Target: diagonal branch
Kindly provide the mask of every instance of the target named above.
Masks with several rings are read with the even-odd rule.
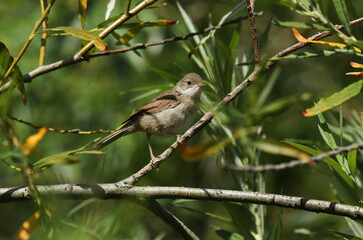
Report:
[[[216,201],[235,202],[260,204],[288,208],[299,209],[311,212],[322,213],[326,213],[332,215],[344,216],[356,220],[363,220],[363,207],[349,205],[333,202],[311,199],[300,197],[254,192],[248,192],[232,190],[178,187],[163,187],[159,186],[151,187],[140,187],[136,186],[132,187],[123,187],[116,184],[61,184],[59,185],[38,185],[36,186],[40,194],[45,197],[50,196],[61,199],[74,200],[83,200],[92,198],[96,198],[104,200],[125,198],[132,201],[142,198],[153,199],[187,199]],[[12,188],[0,188],[0,203],[30,200],[32,197],[28,187],[16,187]]]
[[[241,83],[238,85],[229,93],[210,111],[204,114],[200,120],[191,127],[175,142],[160,155],[155,159],[151,162],[146,165],[137,172],[126,178],[118,182],[118,184],[125,185],[133,185],[137,183],[140,179],[151,171],[156,168],[164,161],[178,148],[179,144],[184,143],[210,122],[214,117],[214,113],[218,111],[219,107],[227,104],[233,100],[245,89],[249,86],[252,81],[254,81],[257,75],[263,68],[259,67],[255,67],[254,71]],[[280,52],[273,57],[280,57],[285,56],[307,45],[307,43],[302,43],[300,42]],[[332,33],[328,31],[324,31],[324,32],[316,34],[308,39],[312,40],[315,39],[320,39],[324,37],[328,36]],[[269,61],[264,67],[264,69],[268,69],[278,62],[276,61]],[[351,22],[351,24],[356,24],[362,22],[363,18],[361,18]],[[343,28],[343,26],[339,25],[338,28]]]

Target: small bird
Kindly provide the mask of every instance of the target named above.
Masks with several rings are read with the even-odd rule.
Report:
[[[140,131],[146,132],[151,161],[155,160],[150,141],[150,135],[170,135],[177,136],[185,131],[192,121],[197,110],[197,106],[199,101],[202,90],[202,88],[206,86],[199,75],[195,73],[188,73],[170,90],[163,92],[149,103],[140,108],[136,111],[125,121],[122,124],[116,131],[97,142],[93,147],[97,149],[100,149],[111,143],[121,137],[127,135]]]

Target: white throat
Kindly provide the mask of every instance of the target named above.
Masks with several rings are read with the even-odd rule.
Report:
[[[199,87],[191,87],[184,90],[180,89],[178,90],[184,95],[188,96],[192,98],[199,96],[201,93],[201,88]]]

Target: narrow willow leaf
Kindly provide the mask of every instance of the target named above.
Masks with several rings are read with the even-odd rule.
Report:
[[[78,0],[78,14],[80,22],[80,25],[83,30],[85,27],[86,15],[87,5],[87,1],[89,0]]]
[[[211,226],[215,232],[221,239],[226,240],[245,240],[245,238],[241,235],[235,232],[232,232],[228,230],[220,228],[220,227],[211,225],[213,226]]]
[[[80,161],[81,160],[73,155],[82,154],[103,154],[103,152],[102,151],[92,150],[87,150],[83,148],[79,148],[81,149],[77,149],[64,152],[52,155],[41,159],[33,163],[33,169],[34,171],[43,170],[48,168],[54,165],[65,164],[69,164],[76,163]]]
[[[6,47],[1,41],[0,43],[0,86],[2,82],[3,83],[4,83],[4,79],[3,79],[5,74],[8,70],[10,66],[14,59],[13,58],[10,54],[9,50]],[[26,97],[23,76],[21,72],[19,67],[16,65],[13,70],[9,77],[13,82],[19,91],[21,92],[24,104],[26,103]]]
[[[363,238],[359,237],[360,236],[355,236],[348,234],[337,231],[333,229],[329,229],[329,231],[334,233],[336,235],[340,237],[342,238],[340,239],[349,240],[363,240]]]
[[[134,38],[140,31],[142,29],[146,27],[161,26],[168,26],[173,25],[179,23],[179,21],[177,20],[169,21],[171,20],[157,20],[155,21],[144,21],[140,22],[135,25],[129,30],[126,32],[119,38],[117,43],[115,44],[118,45],[124,45],[128,44],[130,40]]]
[[[242,204],[230,203],[225,203],[222,205],[224,205],[232,219],[234,224],[239,230],[240,234],[241,233],[245,240],[255,240],[254,236],[253,238],[253,233],[256,231],[255,218],[246,206]]]
[[[340,91],[335,93],[332,95],[326,98],[322,98],[314,107],[306,109],[305,113],[301,113],[306,117],[309,117],[314,116],[320,113],[324,112],[333,108],[340,105],[346,101],[359,94],[361,91],[363,83],[363,80],[360,80],[356,82],[351,84]]]
[[[281,207],[275,224],[273,230],[271,234],[270,240],[279,240],[281,239],[282,227],[282,209]]]
[[[319,24],[313,23],[306,23],[290,21],[283,21],[273,20],[272,23],[276,25],[281,27],[296,28],[312,29],[323,30],[329,30],[329,28],[327,28]]]
[[[335,9],[340,20],[343,25],[345,30],[350,34],[351,32],[350,25],[349,21],[347,8],[345,2],[345,0],[334,0],[331,2],[333,2]]]
[[[308,43],[312,43],[328,45],[333,47],[337,47],[342,49],[346,48],[346,45],[341,43],[331,42],[321,41],[311,40],[307,39],[300,34],[297,30],[298,29],[292,28],[295,38],[300,42]]]
[[[355,150],[348,152],[348,153],[347,157],[349,169],[353,177],[355,177],[356,173],[357,156],[357,150]]]
[[[348,190],[351,194],[356,196],[356,194],[354,190],[356,186],[352,178],[351,179],[348,175],[342,168],[334,159],[330,158],[326,158],[322,161],[324,162],[329,166],[331,167],[337,177],[338,180],[343,186],[347,186],[349,190]],[[322,151],[318,151],[307,146],[295,143],[289,142],[285,142],[300,149],[314,156],[315,156],[322,153]]]
[[[96,34],[89,31],[84,30],[76,28],[64,26],[65,27],[62,26],[60,27],[49,29],[47,30],[56,31],[63,31],[68,34],[83,40],[92,41],[94,41],[95,46],[101,51],[102,51],[106,50],[106,46],[100,37]]]
[[[271,61],[279,60],[292,59],[299,59],[317,57],[325,57],[334,55],[339,54],[356,54],[356,52],[352,49],[341,49],[337,48],[339,49],[333,49],[320,51],[312,52],[306,52],[302,53],[292,54],[282,57],[275,57],[268,59]]]
[[[332,149],[336,148],[337,146],[336,142],[332,134],[326,129],[323,126],[319,125],[318,126],[319,131],[325,142],[328,146]]]
[[[111,13],[115,6],[116,0],[109,0],[108,5],[107,3],[107,8],[106,12],[105,19],[109,19],[109,17],[111,14]]]
[[[264,152],[270,153],[270,154],[287,156],[302,160],[311,158],[310,157],[307,153],[306,153],[298,148],[292,146],[288,144],[271,139],[265,139],[264,141],[260,141],[255,143],[254,145],[259,149]]]

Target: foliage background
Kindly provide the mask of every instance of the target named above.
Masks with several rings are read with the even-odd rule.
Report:
[[[142,92],[129,90],[140,87],[169,84],[173,81],[157,74],[157,68],[180,79],[187,72],[197,72],[208,82],[200,68],[190,59],[181,42],[175,42],[138,51],[139,56],[133,52],[93,59],[43,75],[26,84],[28,103],[24,106],[18,91],[13,92],[10,114],[36,124],[62,129],[79,128],[83,130],[114,129],[137,108],[153,98],[156,94],[134,100]],[[263,126],[263,135],[277,140],[298,139],[311,147],[315,146],[329,151],[317,129],[318,117],[304,118],[299,111],[310,107],[321,98],[340,90],[358,78],[344,76],[345,72],[352,71],[348,61],[359,61],[358,57],[350,55],[335,55],[337,56],[282,61],[271,71],[263,75],[238,97],[238,115],[229,107],[223,109],[229,119],[228,126],[233,130],[251,125],[245,122],[253,118],[251,104],[258,98],[274,71],[279,72],[276,82],[268,98],[268,103],[290,96],[308,93],[308,99],[293,101],[288,107],[265,117],[256,123]],[[124,200],[91,200],[83,202],[51,199],[56,238],[63,239],[67,237],[81,239],[153,239],[165,235],[165,239],[179,238],[173,230],[150,212]],[[58,165],[34,176],[36,184],[79,183],[101,183],[118,181],[137,171],[150,160],[144,133],[138,133],[120,139],[105,149],[106,155],[82,155],[79,163],[68,165]],[[235,174],[216,167],[216,155],[196,162],[186,162],[176,153],[157,170],[152,172],[138,184],[148,186],[179,186],[239,189]],[[307,166],[264,174],[267,192],[333,201],[338,201],[332,185],[332,174],[323,163],[317,167]],[[281,239],[331,239],[335,237],[328,229],[353,234],[344,217],[283,209],[282,214],[282,226]],[[23,0],[15,1],[4,0],[0,6],[0,41],[5,44],[13,56],[17,54],[40,15],[38,3]],[[189,201],[177,204],[170,201],[162,201],[163,205],[172,211],[202,239],[216,239],[217,235],[211,226],[217,226],[238,233],[238,228],[204,215],[208,211],[231,219],[228,207],[224,203]],[[167,1],[167,6],[144,10],[137,16],[144,20],[168,19],[179,20],[179,24],[167,27],[144,28],[130,43],[156,41],[176,35],[188,34],[188,30],[174,1]],[[221,17],[235,6],[234,1],[180,1],[183,7],[200,30],[209,26],[209,21],[216,25]],[[57,153],[81,147],[100,135],[83,135],[48,133],[29,157],[32,161]],[[0,204],[0,239],[14,238],[22,223],[34,214],[36,207],[32,202]],[[271,19],[287,21],[310,21],[274,1],[256,1],[256,11],[263,11],[262,15],[255,18],[260,37]],[[56,1],[49,18],[50,27],[63,26],[79,27],[77,0]],[[73,55],[81,47],[81,40],[66,36],[47,39],[46,62],[50,63]],[[270,56],[296,42],[290,29],[272,25],[266,44],[263,49],[263,56]],[[107,1],[89,1],[87,12],[86,29],[91,29],[104,19]],[[231,25],[216,32],[214,41],[222,56],[214,59],[217,64],[222,64],[236,25]],[[25,74],[37,67],[40,41],[38,35],[18,65]],[[237,56],[245,56],[251,60],[252,46],[249,24],[245,20],[241,25]],[[0,164],[0,181],[2,187],[24,186],[23,176],[4,164]],[[280,208],[266,207],[265,238],[269,238],[279,217]],[[344,103],[342,110],[346,119],[351,119],[352,109],[362,112],[362,95]],[[174,138],[152,137],[154,152],[160,153],[173,142]],[[192,145],[217,137],[222,138],[227,136],[203,130],[188,143]],[[22,141],[37,131],[23,124],[14,123],[18,138]],[[261,159],[269,163],[276,163],[289,160],[289,158],[261,153]],[[126,1],[117,1],[113,14],[120,13],[125,9]],[[338,111],[332,110],[325,117],[334,124],[339,115]],[[356,14],[363,13],[363,5],[352,0]],[[34,240],[44,237],[42,228],[38,227],[33,234]],[[362,25],[352,27],[356,36],[361,36],[362,30]],[[307,29],[299,31],[305,36],[311,36],[316,30]],[[105,42],[114,49],[114,39],[107,38]],[[319,50],[326,47],[312,45],[307,50]],[[331,12],[331,21],[339,22],[338,18]],[[215,103],[228,92],[226,87],[223,94],[215,99]],[[188,47],[195,44],[190,40],[186,40]],[[250,173],[244,173],[250,178],[258,176]],[[340,41],[333,37],[325,41]],[[331,10],[332,5],[321,1]],[[361,158],[357,168],[362,169]],[[181,205],[195,210],[185,210]],[[248,15],[245,10],[240,15]],[[209,109],[206,103],[203,109]],[[241,214],[240,218],[249,218]]]

